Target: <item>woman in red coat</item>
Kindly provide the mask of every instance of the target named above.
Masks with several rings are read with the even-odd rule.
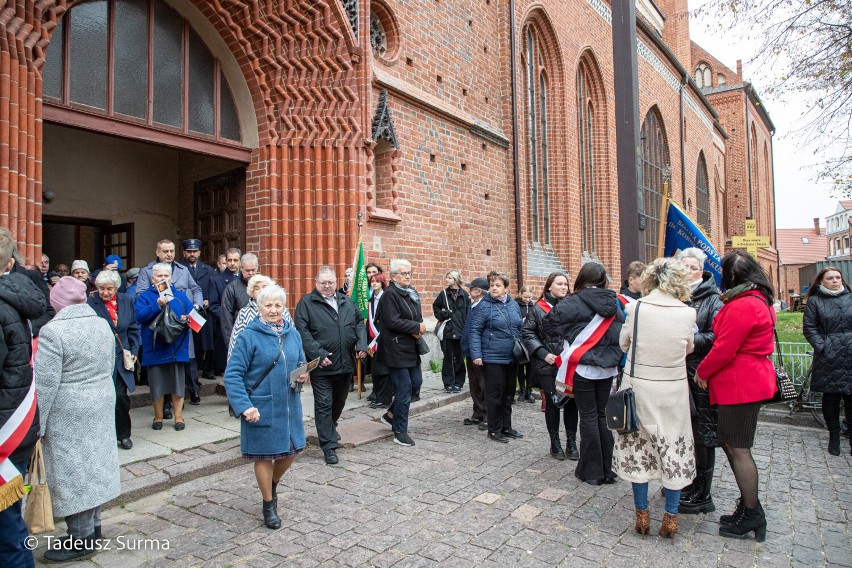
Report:
[[[709,388],[711,404],[718,405],[718,443],[726,453],[741,493],[734,515],[721,516],[719,535],[727,537],[746,538],[752,530],[758,543],[765,539],[766,521],[764,512],[758,498],[758,474],[751,452],[761,403],[774,395],[776,388],[774,368],[769,358],[773,350],[773,332],[775,324],[774,290],[763,268],[745,251],[735,250],[722,259],[722,284],[726,291],[723,296],[725,306],[717,313],[713,326],[715,341],[711,350],[698,367],[695,377],[696,384],[703,388]]]

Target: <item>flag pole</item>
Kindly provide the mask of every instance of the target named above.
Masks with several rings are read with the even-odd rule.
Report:
[[[663,184],[661,200],[660,217],[658,233],[658,246],[657,257],[664,257],[665,236],[667,225],[667,216],[669,200],[668,193],[668,185],[671,174],[671,170],[670,166],[665,166],[662,171],[663,179]]]
[[[361,211],[359,211],[357,215],[358,221],[358,245],[356,245],[355,255],[353,259],[352,267],[353,271],[353,285],[350,286],[349,293],[350,299],[355,287],[354,285],[357,275],[354,274],[358,261],[359,252],[361,248],[362,238],[362,230],[363,224]],[[362,360],[358,357],[356,352],[357,397],[359,401],[362,397],[362,371],[361,366]]]

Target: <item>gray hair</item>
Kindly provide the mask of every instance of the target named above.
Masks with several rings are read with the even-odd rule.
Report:
[[[232,254],[236,254],[242,257],[242,253],[240,249],[235,247],[233,247],[228,249],[224,255],[219,255],[222,256],[226,256]]]
[[[286,305],[286,291],[278,285],[272,284],[263,289],[259,294],[257,300],[258,306],[271,299],[279,299],[282,303],[282,305]]]
[[[689,247],[678,252],[675,257],[677,260],[681,260],[684,258],[693,258],[699,261],[700,265],[703,267],[707,259],[707,255],[700,249],[696,247]]]
[[[151,269],[151,276],[158,272],[165,271],[169,274],[170,278],[172,275],[172,266],[168,263],[158,263],[153,265]]]
[[[16,241],[10,230],[5,227],[0,227],[0,270],[5,271],[5,269],[16,248]]]
[[[258,266],[258,259],[256,255],[252,253],[244,253],[241,258],[241,265],[244,265],[248,263],[253,263]]]
[[[689,276],[686,268],[679,260],[672,258],[658,258],[647,266],[643,273],[642,288],[642,295],[647,296],[651,291],[658,289],[684,302],[690,300]]]
[[[249,297],[253,298],[257,288],[257,286],[264,282],[266,282],[268,286],[274,285],[274,281],[270,277],[260,274],[256,274],[249,279],[247,283],[247,292]]]
[[[121,279],[119,275],[116,271],[110,270],[102,270],[97,274],[95,281],[95,285],[98,286],[106,285],[111,283],[118,289],[121,285]]]
[[[397,274],[401,269],[406,268],[411,270],[412,266],[408,260],[401,258],[395,258],[390,261],[389,268],[391,275]]]
[[[324,265],[319,267],[317,271],[316,278],[319,279],[321,274],[329,274],[336,279],[336,274],[335,270],[332,266]]]

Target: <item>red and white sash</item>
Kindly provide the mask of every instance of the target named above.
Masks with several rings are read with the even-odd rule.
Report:
[[[536,303],[537,307],[538,306],[544,311],[545,315],[550,314],[548,313],[552,310],[553,306],[542,297]]]
[[[637,300],[631,297],[621,294],[617,294],[617,298],[621,305],[622,311],[629,303],[635,303]]]
[[[18,448],[28,432],[32,424],[37,407],[35,381],[33,380],[24,399],[6,423],[0,429],[0,510],[4,510],[20,499],[24,495],[22,472],[20,473],[8,457]]]
[[[614,320],[615,316],[604,318],[596,314],[589,324],[579,333],[571,345],[566,339],[563,344],[563,352],[557,357],[555,362],[558,367],[555,385],[556,391],[563,395],[573,396],[574,375],[581,358],[586,352],[599,342]]]
[[[375,325],[374,320],[373,303],[368,301],[368,314],[367,323],[368,333],[371,341],[368,346],[368,350],[371,355],[375,355],[378,346],[377,341],[380,334]]]

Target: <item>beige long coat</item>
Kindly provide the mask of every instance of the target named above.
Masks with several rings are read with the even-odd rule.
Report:
[[[692,351],[696,311],[668,294],[655,290],[639,300],[638,328],[635,339],[633,333],[636,302],[626,306],[627,318],[620,335],[621,348],[628,354],[621,388],[633,387],[640,426],[640,432],[624,435],[617,435],[612,468],[621,478],[631,482],[643,483],[653,479],[661,479],[663,486],[669,489],[680,489],[692,482],[695,474],[694,450],[685,359],[686,355]],[[635,376],[631,376],[631,359],[635,356]]]

